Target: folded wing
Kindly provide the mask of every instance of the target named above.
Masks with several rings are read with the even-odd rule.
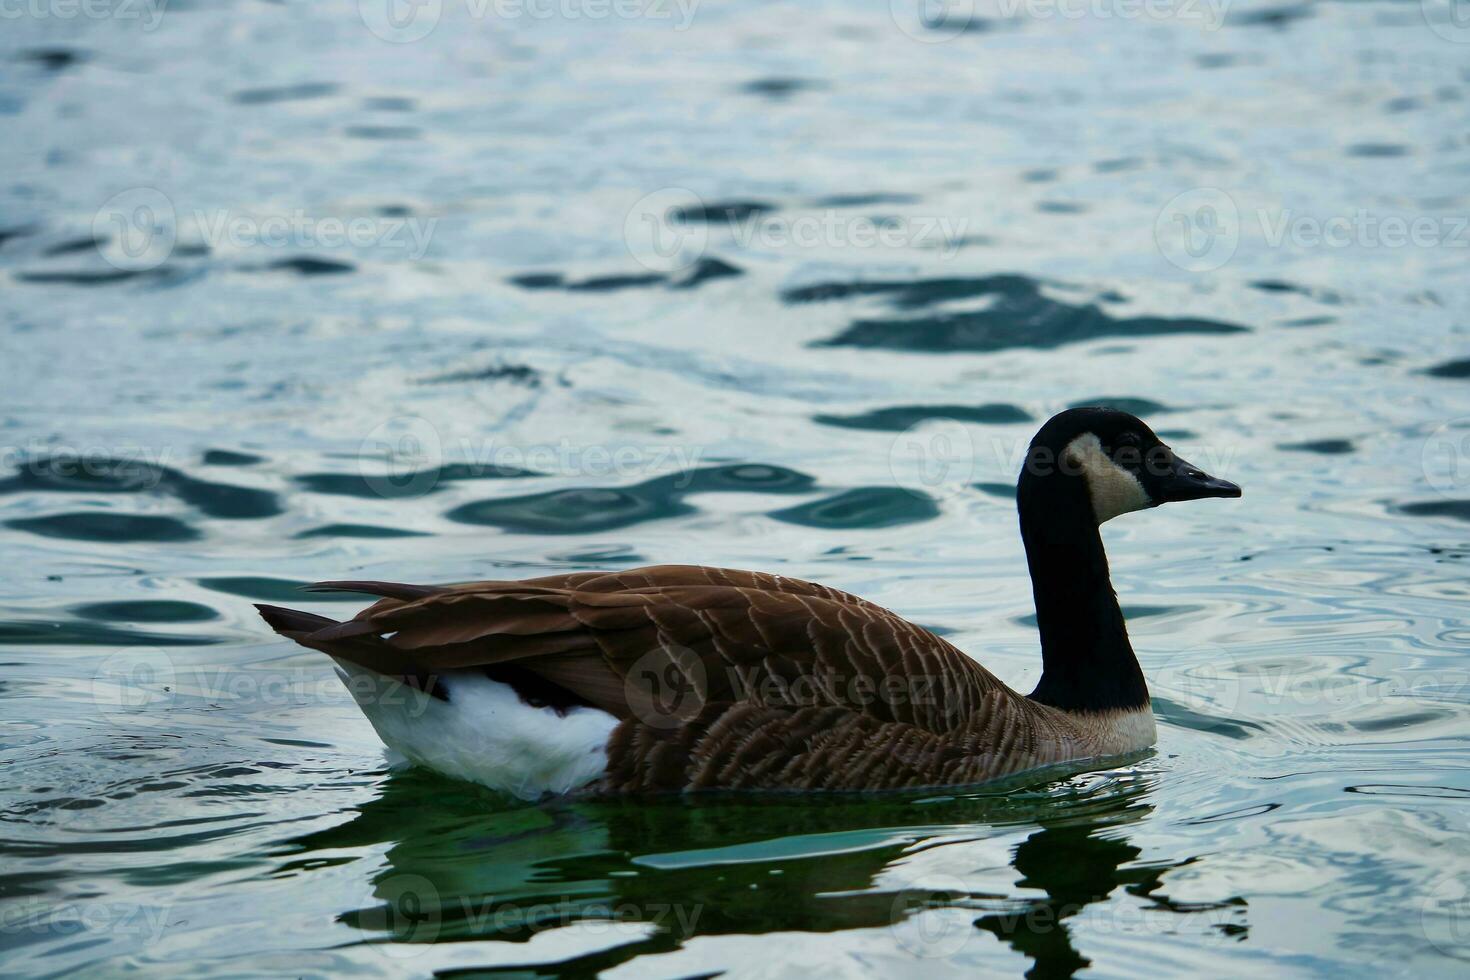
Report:
[[[738,703],[779,708],[839,708],[881,722],[897,722],[940,734],[974,721],[978,710],[1017,698],[1000,681],[943,639],[864,599],[811,582],[749,571],[668,565],[610,573],[581,573],[517,581],[488,581],[439,588],[376,582],[328,582],[314,588],[364,592],[384,597],[352,620],[295,637],[303,644],[388,673],[430,674],[436,670],[513,665],[615,716],[673,728],[695,718],[705,705]]]

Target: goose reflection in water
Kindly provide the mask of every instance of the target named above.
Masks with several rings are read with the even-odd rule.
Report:
[[[1129,839],[1129,828],[1151,815],[1149,774],[1117,769],[1050,784],[1033,780],[963,796],[925,799],[910,795],[828,798],[735,795],[637,802],[560,802],[488,813],[486,793],[413,771],[391,776],[380,797],[361,807],[348,823],[297,840],[307,852],[387,844],[386,866],[372,876],[370,900],[338,916],[365,942],[519,944],[520,948],[480,946],[494,966],[540,964],[540,972],[588,975],[640,957],[667,955],[676,972],[699,972],[687,946],[703,937],[893,929],[916,957],[947,957],[933,962],[991,962],[997,954],[986,933],[1029,959],[1028,977],[1066,977],[1086,967],[1089,935],[1134,930],[1193,933],[1223,944],[1246,935],[1247,903],[1239,896],[1218,902],[1177,902],[1166,891],[1166,876],[1201,859],[1152,864]],[[543,933],[563,926],[610,921],[633,926],[588,947],[562,948]],[[945,916],[938,928],[923,917]]]

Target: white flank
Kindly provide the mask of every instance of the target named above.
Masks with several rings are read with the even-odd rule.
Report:
[[[588,707],[575,707],[560,716],[554,709],[533,707],[524,703],[510,686],[491,680],[478,671],[446,671],[437,676],[450,698],[447,702],[335,657],[340,677],[384,743],[405,761],[456,778],[472,781],[527,801],[571,792],[603,776],[607,763],[607,743],[617,721],[610,713]]]

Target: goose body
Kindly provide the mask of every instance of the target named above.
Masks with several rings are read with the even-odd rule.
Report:
[[[1137,418],[1100,408],[1062,412],[1038,432],[1020,479],[1018,501],[1043,646],[1043,678],[1031,696],[1018,694],[946,640],[865,599],[822,585],[768,573],[684,565],[441,586],[329,581],[313,588],[376,594],[381,599],[345,623],[269,605],[258,608],[275,631],[334,657],[346,686],[384,742],[405,761],[527,799],[566,793],[628,794],[716,789],[854,791],[972,784],[1048,765],[1131,753],[1154,744],[1156,725],[1108,575],[1097,525],[1115,515],[1171,500],[1240,495],[1238,487],[1209,477],[1175,456]]]

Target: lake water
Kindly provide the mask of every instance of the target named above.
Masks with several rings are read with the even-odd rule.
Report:
[[[6,7],[0,39],[0,547],[0,961],[7,976],[476,975],[802,975],[1093,974],[1463,976],[1470,953],[1470,591],[1470,353],[1466,343],[1470,76],[1463,2],[1014,2],[990,8],[781,3],[296,3],[40,1]],[[1037,681],[1039,659],[1011,489],[1025,441],[1052,411],[1101,399],[1132,407],[1193,461],[1244,486],[1245,496],[1130,515],[1104,532],[1161,726],[1157,750],[1143,757],[949,795],[514,805],[469,785],[387,768],[377,739],[323,659],[271,636],[251,601],[351,612],[294,591],[302,582],[343,577],[449,581],[681,561],[773,570],[853,590],[938,630],[1022,691]]]

